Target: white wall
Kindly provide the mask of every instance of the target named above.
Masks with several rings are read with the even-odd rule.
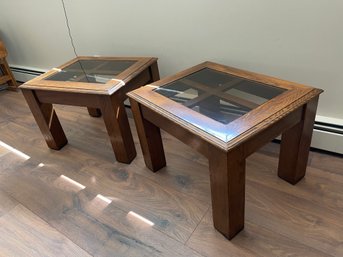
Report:
[[[325,90],[320,99],[319,115],[343,120],[343,88],[341,84],[343,80],[343,0],[337,0],[220,0],[96,0],[65,0],[75,44],[80,55],[158,56],[161,76],[169,75],[205,60],[209,60],[314,86]],[[10,54],[9,61],[12,66],[21,66],[44,70],[60,65],[74,56],[67,33],[61,1],[33,0],[28,1],[12,0],[0,0],[0,35],[7,45]]]

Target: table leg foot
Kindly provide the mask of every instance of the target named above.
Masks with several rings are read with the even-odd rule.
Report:
[[[101,110],[97,108],[87,107],[88,112],[91,117],[100,117],[101,115]]]

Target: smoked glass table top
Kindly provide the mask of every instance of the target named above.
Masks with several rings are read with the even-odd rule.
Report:
[[[301,109],[303,105],[313,98],[318,96],[322,90],[297,83],[284,80],[207,61],[155,82],[136,89],[128,93],[129,98],[139,105],[143,114],[148,118],[160,125],[169,122],[174,126],[183,128],[192,135],[196,135],[200,138],[226,151],[270,127],[282,126],[282,119],[289,116],[294,120],[301,118]],[[187,135],[180,132],[180,137]]]
[[[56,73],[50,76],[45,78],[44,80],[57,81],[84,82],[82,83],[93,83],[104,84],[134,64],[137,61],[129,60],[77,60],[77,61],[67,66],[60,70]]]
[[[240,117],[271,99],[288,90],[281,88],[249,80],[208,68],[204,68],[187,76],[157,88],[154,91],[197,112],[223,124],[227,124]]]
[[[132,84],[132,80],[139,76],[144,72],[143,76],[149,76],[149,72],[146,68],[150,66],[157,61],[157,58],[151,57],[142,57],[90,56],[80,56],[68,61],[65,63],[52,69],[20,86],[22,88],[33,90],[40,90],[88,94],[112,95],[120,91],[126,91],[127,85]]]

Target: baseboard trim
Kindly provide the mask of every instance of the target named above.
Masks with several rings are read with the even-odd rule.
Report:
[[[26,82],[42,74],[47,71],[34,69],[28,67],[20,66],[10,66],[10,68],[15,78],[18,82]]]
[[[326,131],[323,131],[315,129],[314,130],[311,145],[311,147],[331,152],[341,154],[343,154],[343,135]]]

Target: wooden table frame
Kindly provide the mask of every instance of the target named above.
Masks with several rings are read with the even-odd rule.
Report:
[[[127,99],[126,93],[141,86],[155,81],[159,79],[159,74],[157,62],[157,58],[145,57],[89,57],[85,56],[76,58],[59,67],[52,70],[20,86],[24,96],[41,131],[49,148],[58,150],[67,144],[67,139],[52,104],[57,104],[88,107],[88,111],[91,116],[98,117],[102,114],[115,156],[118,162],[129,163],[135,158],[136,152],[124,104],[125,99]],[[79,60],[128,60],[137,61],[131,66],[122,72],[113,79],[104,84],[43,80],[46,78],[57,73],[62,69]]]
[[[229,239],[233,238],[244,226],[245,184],[245,158],[282,133],[281,149],[278,168],[278,176],[292,184],[296,184],[305,175],[318,99],[322,90],[286,81],[209,62],[206,62],[174,75],[128,93],[146,165],[151,170],[155,172],[166,165],[166,161],[160,132],[160,128],[166,131],[205,156],[209,159],[209,164],[212,204],[214,227]],[[222,124],[211,119],[153,91],[156,88],[182,78],[204,68],[210,68],[243,78],[286,89],[288,90],[254,109],[247,114],[228,124]],[[206,126],[223,133],[215,135],[203,130]],[[250,103],[239,102],[244,105]]]
[[[7,83],[8,85],[8,90],[16,91],[18,86],[16,81],[6,59],[8,54],[7,51],[7,50],[3,42],[0,39],[0,70],[2,74],[0,74],[0,85]]]

